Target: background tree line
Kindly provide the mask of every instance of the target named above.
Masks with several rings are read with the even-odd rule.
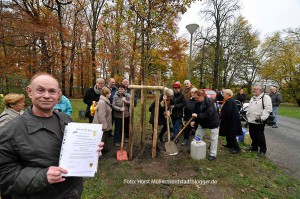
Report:
[[[92,86],[97,77],[109,78],[114,77],[118,82],[127,75],[132,83],[156,85],[156,70],[161,69],[163,83],[168,86],[174,81],[182,81],[187,78],[188,56],[188,39],[176,36],[180,15],[184,13],[194,0],[116,0],[112,1],[104,0],[0,0],[0,88],[0,93],[8,93],[13,88],[24,88],[32,74],[38,71],[46,71],[52,74],[60,80],[63,93],[69,96],[82,95],[85,88]],[[250,94],[252,84],[258,81],[277,83],[286,98],[300,105],[299,81],[300,77],[299,64],[300,29],[291,29],[276,33],[261,41],[258,32],[254,30],[245,18],[237,14],[240,8],[238,0],[202,0],[205,7],[198,10],[206,21],[206,25],[201,25],[193,37],[192,70],[192,76],[191,81],[199,88],[205,88],[219,89],[223,87],[237,89],[244,86]]]

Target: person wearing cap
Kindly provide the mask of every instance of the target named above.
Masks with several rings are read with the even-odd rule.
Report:
[[[10,121],[23,114],[24,112],[23,110],[25,106],[25,97],[23,94],[19,94],[11,93],[9,94],[8,94],[4,97],[3,101],[5,105],[5,108],[3,112],[1,113],[0,118],[0,126],[3,126]]]
[[[173,125],[173,138],[177,135],[180,130],[181,130],[182,126],[183,110],[186,104],[184,97],[184,96],[181,91],[181,86],[180,82],[176,82],[173,84],[173,88],[174,94],[170,102],[171,108],[171,117]],[[177,143],[180,140],[178,139],[174,141]]]

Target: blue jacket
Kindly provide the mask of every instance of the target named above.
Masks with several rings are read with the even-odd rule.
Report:
[[[68,98],[67,98],[63,95],[62,94],[62,99],[54,106],[54,110],[59,110],[61,112],[65,113],[70,116],[71,116],[72,112],[72,107],[70,102]]]

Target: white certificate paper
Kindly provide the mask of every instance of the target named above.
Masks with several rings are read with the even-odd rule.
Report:
[[[72,123],[74,122],[68,124],[65,128],[64,136],[60,154],[59,166],[69,171],[67,174],[63,174],[63,176],[90,177],[94,177],[95,173],[97,172],[98,162],[98,155],[97,148],[98,150],[98,145],[101,141],[103,133],[102,130],[102,124]]]

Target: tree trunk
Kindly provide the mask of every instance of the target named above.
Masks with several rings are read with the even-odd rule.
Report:
[[[218,89],[219,72],[219,67],[220,51],[220,27],[217,26],[216,28],[217,28],[216,44],[215,53],[215,59],[213,71],[213,84],[212,89],[214,90]]]
[[[298,106],[299,108],[300,106],[300,99],[296,99]]]
[[[65,76],[66,72],[65,57],[65,43],[63,33],[62,13],[61,8],[61,4],[58,0],[56,1],[57,5],[57,10],[59,22],[59,36],[61,47],[61,56],[60,54],[61,60],[61,86],[62,94],[65,95],[66,93]]]
[[[42,59],[41,57],[42,67],[40,68],[44,71],[45,71],[50,74],[51,74],[52,65],[51,62],[50,56],[48,51],[47,44],[45,40],[45,36],[42,32],[40,36],[41,46]]]

